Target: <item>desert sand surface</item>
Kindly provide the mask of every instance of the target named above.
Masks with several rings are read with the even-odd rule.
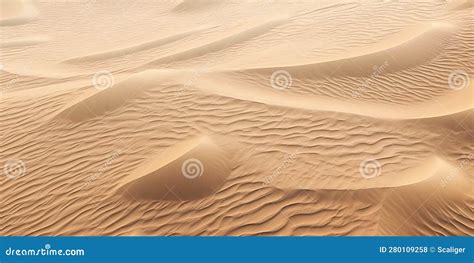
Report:
[[[458,1],[300,1],[122,0],[0,0],[0,223],[0,235],[395,235],[474,235],[474,4],[472,0]]]

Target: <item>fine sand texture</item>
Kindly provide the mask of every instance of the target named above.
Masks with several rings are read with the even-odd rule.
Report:
[[[472,0],[392,1],[290,1],[172,0],[122,1],[104,0],[64,1],[0,0],[0,235],[245,235],[418,235],[441,236],[474,235],[474,5]]]

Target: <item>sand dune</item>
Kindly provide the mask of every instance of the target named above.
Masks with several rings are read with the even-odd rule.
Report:
[[[382,174],[368,180],[364,180],[364,178],[347,186],[343,186],[343,189],[354,190],[365,189],[398,188],[402,188],[406,186],[417,184],[424,184],[425,181],[430,181],[434,180],[439,183],[441,182],[442,176],[446,176],[451,171],[456,168],[437,157],[430,157],[417,166],[408,169],[401,172],[396,176],[383,176]],[[434,179],[431,177],[437,177]]]
[[[143,165],[129,178],[124,178],[124,184],[119,191],[134,198],[141,198],[155,200],[172,200],[176,201],[189,200],[205,197],[210,195],[218,190],[223,184],[226,178],[230,173],[229,165],[224,153],[208,138],[204,137],[184,142],[167,149],[154,160],[150,161],[148,165]]]
[[[466,131],[470,131],[474,130],[474,109],[463,111],[455,114],[444,116],[430,118],[422,119],[421,121],[424,125],[428,125],[432,127],[440,127],[453,130],[460,132]]]
[[[121,49],[103,52],[95,54],[80,57],[69,59],[64,62],[69,63],[75,63],[95,61],[100,60],[118,57],[132,54],[136,52],[144,51],[149,49],[156,48],[162,45],[168,44],[198,33],[213,27],[202,27],[204,28],[199,28],[186,32],[173,35],[137,45]]]
[[[128,79],[116,84],[109,89],[95,92],[82,98],[68,106],[58,114],[56,118],[67,119],[77,122],[99,116],[118,108],[147,89],[168,85],[175,86],[184,86],[188,89],[199,89],[206,92],[245,101],[251,101],[275,106],[304,109],[314,111],[327,111],[347,113],[389,119],[418,119],[452,115],[463,111],[467,111],[474,108],[474,80],[468,88],[453,94],[444,96],[437,101],[405,106],[395,105],[385,105],[381,103],[366,103],[337,100],[320,96],[288,95],[275,90],[271,90],[263,88],[258,89],[257,85],[249,86],[245,83],[239,82],[234,83],[239,86],[238,91],[229,87],[229,77],[220,82],[221,72],[211,72],[201,73],[200,79],[191,85],[187,85],[180,80],[192,78],[193,72],[182,70],[149,70],[134,75]],[[384,111],[378,111],[379,107],[384,107]]]
[[[205,91],[242,100],[268,104],[271,105],[312,110],[332,111],[362,115],[380,118],[395,119],[413,119],[435,117],[455,114],[459,112],[469,110],[474,108],[474,103],[472,99],[474,95],[474,85],[472,84],[461,91],[457,93],[447,95],[435,101],[431,101],[414,105],[388,105],[381,103],[339,100],[322,96],[290,95],[274,90],[263,87],[259,89],[255,85],[251,86],[244,82],[235,82],[239,86],[238,90],[233,89],[228,85],[229,79],[226,84],[217,77],[208,81],[204,78],[200,78],[200,84],[198,87]],[[384,107],[384,111],[379,111],[380,107]]]
[[[275,19],[267,21],[247,29],[231,34],[228,36],[208,43],[202,46],[197,47],[178,53],[159,58],[151,62],[152,65],[156,65],[190,59],[230,47],[236,44],[244,42],[264,33],[288,20],[284,17],[282,18]]]
[[[418,65],[420,65],[434,58],[442,52],[442,48],[446,45],[445,39],[449,37],[456,28],[452,25],[445,23],[439,23],[433,22],[426,24],[418,25],[395,34],[389,38],[359,50],[349,51],[349,55],[345,54],[340,57],[335,57],[328,60],[309,64],[281,66],[275,66],[266,68],[250,69],[259,71],[270,72],[277,70],[286,70],[291,74],[297,76],[304,74],[310,74],[314,77],[335,76],[339,75],[350,76],[369,76],[374,70],[374,65],[381,65],[385,63],[391,65],[382,74],[386,74],[403,70]]]
[[[144,90],[151,87],[171,85],[176,85],[176,78],[179,72],[174,72],[167,70],[147,71],[135,75],[119,83],[115,84],[111,76],[107,74],[98,77],[103,77],[108,87],[102,90],[96,89],[88,94],[80,98],[64,108],[62,111],[57,114],[56,118],[61,119],[66,119],[77,122],[99,116],[118,108],[124,105],[133,98],[142,94]]]
[[[474,213],[472,183],[474,176],[474,25],[472,1],[389,1],[157,1],[35,1],[1,1],[0,16],[0,142],[0,201],[0,234],[5,235],[367,235],[474,235]]]
[[[380,225],[380,233],[384,235],[408,235],[414,233],[421,235],[431,235],[428,233],[434,233],[437,235],[448,235],[453,232],[468,234],[474,225],[474,221],[464,219],[472,216],[472,211],[466,208],[459,207],[460,209],[455,212],[450,208],[450,200],[463,200],[468,203],[473,198],[471,189],[472,179],[466,174],[460,171],[453,173],[456,169],[454,167],[444,164],[428,180],[415,184],[405,186],[398,189],[395,194],[389,194],[384,201],[384,204],[381,210]],[[446,225],[425,219],[425,218],[447,217],[451,218],[450,223]],[[426,195],[430,196],[429,200],[425,199],[423,207],[419,211],[408,204],[420,202]],[[423,222],[421,228],[417,223]]]

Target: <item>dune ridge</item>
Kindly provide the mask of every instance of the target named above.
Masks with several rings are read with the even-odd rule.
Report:
[[[164,69],[159,71],[139,73],[123,81],[113,85],[105,89],[101,90],[96,89],[92,91],[66,106],[63,110],[56,114],[56,119],[67,119],[75,122],[79,122],[101,115],[118,108],[123,105],[128,101],[143,93],[144,90],[152,86],[157,86],[175,83],[172,76],[177,75]]]
[[[211,6],[218,4],[218,1],[208,0],[181,0],[173,9],[174,12],[186,12],[209,8]]]
[[[276,70],[285,70],[297,76],[304,72],[309,72],[316,77],[341,75],[352,76],[369,76],[374,70],[374,65],[382,65],[386,63],[391,66],[386,68],[382,74],[386,74],[406,69],[420,64],[436,57],[443,49],[445,39],[450,37],[457,28],[449,23],[432,22],[429,23],[417,25],[397,33],[392,36],[373,45],[352,51],[348,57],[345,53],[342,57],[334,57],[329,60],[309,64],[280,66],[273,66],[264,68],[244,69],[247,71],[272,72]]]
[[[185,87],[187,89],[198,89],[206,92],[236,99],[282,107],[296,108],[316,111],[320,110],[346,113],[388,119],[419,119],[446,116],[473,109],[474,105],[472,98],[474,94],[474,80],[470,86],[456,93],[445,96],[437,101],[428,102],[416,105],[403,106],[372,103],[363,103],[359,101],[343,101],[321,96],[290,95],[274,90],[270,90],[263,87],[257,89],[242,82],[236,82],[239,87],[239,91],[229,87],[229,78],[221,81],[223,73],[210,71],[202,72],[200,78],[190,85],[183,83],[178,79],[184,80],[192,78],[194,72],[186,70],[150,70],[136,74],[111,88],[94,93],[69,105],[61,112],[56,115],[58,119],[68,119],[76,122],[89,119],[95,116],[99,116],[116,109],[130,100],[152,87],[161,86],[165,83],[169,85]],[[377,111],[379,107],[384,107],[384,111]]]
[[[144,51],[162,46],[182,39],[199,33],[214,28],[212,27],[202,27],[196,29],[162,38],[133,46],[120,49],[93,54],[74,58],[69,59],[64,61],[66,63],[75,63],[88,62],[109,59],[123,56],[132,54],[138,52]]]
[[[288,21],[288,17],[282,17],[273,19],[232,34],[228,36],[188,50],[156,59],[146,64],[142,67],[140,69],[146,68],[150,65],[157,65],[174,62],[182,60],[186,60],[221,50],[222,50],[238,43],[241,43],[263,34],[271,29]]]

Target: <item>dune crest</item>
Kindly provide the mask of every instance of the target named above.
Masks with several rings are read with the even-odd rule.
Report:
[[[387,195],[383,202],[380,211],[379,228],[379,234],[384,235],[430,235],[429,233],[436,232],[436,235],[449,235],[454,232],[468,236],[474,226],[472,219],[473,213],[468,207],[460,206],[455,209],[451,208],[451,203],[455,200],[467,202],[472,199],[472,180],[469,175],[458,166],[450,164],[440,159],[437,171],[431,176],[420,182],[399,187],[395,189]],[[431,219],[443,217],[450,218],[450,224],[443,224],[445,223]]]
[[[276,70],[285,70],[294,76],[301,76],[304,74],[311,77],[344,76],[367,77],[374,73],[374,66],[379,65],[388,65],[381,74],[385,74],[405,70],[414,66],[420,65],[434,58],[441,53],[447,39],[455,33],[456,27],[448,23],[434,22],[417,25],[405,29],[375,44],[352,50],[344,53],[343,55],[330,58],[318,62],[307,64],[264,67],[260,68],[242,69],[245,72],[253,72],[264,73],[272,72]]]
[[[112,75],[107,76],[107,80],[111,85],[105,89],[100,90],[92,86],[93,90],[88,93],[90,94],[75,101],[63,108],[60,112],[55,115],[55,119],[59,119],[68,120],[74,122],[79,122],[103,115],[107,112],[112,111],[124,105],[128,101],[133,99],[140,95],[145,90],[150,87],[157,86],[176,85],[176,80],[172,77],[177,75],[180,72],[165,70],[154,70],[135,74],[125,80],[115,84]]]
[[[255,85],[250,85],[246,82],[236,80],[234,85],[238,85],[239,89],[235,89],[231,88],[229,78],[224,78],[230,73],[219,74],[216,72],[212,78],[201,77],[195,86],[200,89],[207,92],[241,100],[267,104],[277,106],[317,111],[320,110],[346,113],[388,119],[413,119],[446,116],[464,111],[469,110],[474,108],[473,97],[474,99],[474,82],[470,81],[470,86],[458,91],[446,94],[435,101],[429,101],[413,105],[402,105],[355,101],[346,101],[323,96],[310,96],[295,94],[289,94],[285,92],[269,88],[270,83],[264,83],[260,86]],[[378,110],[383,107],[383,111]]]
[[[270,20],[235,33],[228,36],[208,43],[200,46],[177,53],[156,59],[148,63],[140,68],[143,69],[148,68],[149,65],[157,65],[185,60],[201,56],[218,51],[249,40],[256,37],[261,35],[278,26],[288,21],[288,17],[283,17]]]
[[[173,9],[174,12],[188,12],[197,10],[205,8],[211,7],[214,5],[219,4],[219,1],[209,0],[181,0]]]
[[[162,200],[181,201],[198,199],[215,193],[223,185],[227,177],[230,173],[230,168],[226,154],[219,149],[207,136],[194,139],[182,142],[167,149],[151,160],[142,165],[127,178],[120,182],[122,185],[119,190],[125,196],[130,196],[137,199]]]
[[[239,89],[234,89],[228,84],[233,82],[226,77],[229,73],[214,71],[204,71],[199,73],[199,78],[195,78],[196,72],[188,70],[148,70],[133,75],[125,80],[114,85],[104,90],[90,92],[91,95],[81,98],[67,106],[56,115],[56,119],[65,119],[75,122],[79,122],[103,115],[107,112],[112,111],[124,105],[129,101],[135,98],[145,90],[152,87],[163,86],[183,86],[198,89],[209,93],[241,100],[276,106],[317,111],[320,110],[346,113],[388,119],[416,119],[446,116],[469,110],[474,108],[473,100],[474,94],[474,81],[470,81],[470,86],[456,92],[447,94],[435,101],[429,101],[414,105],[394,105],[378,103],[354,101],[347,101],[321,96],[307,96],[295,94],[289,94],[269,88],[267,83],[260,87],[243,82],[235,81],[235,85],[239,85]],[[383,111],[377,110],[381,107],[385,107]],[[187,83],[189,79],[193,79],[192,83]]]
[[[162,38],[133,46],[115,50],[102,52],[84,56],[72,58],[64,61],[64,63],[73,63],[89,62],[108,59],[119,57],[159,47],[182,39],[199,33],[213,28],[208,26],[195,29],[185,32],[172,35]]]

